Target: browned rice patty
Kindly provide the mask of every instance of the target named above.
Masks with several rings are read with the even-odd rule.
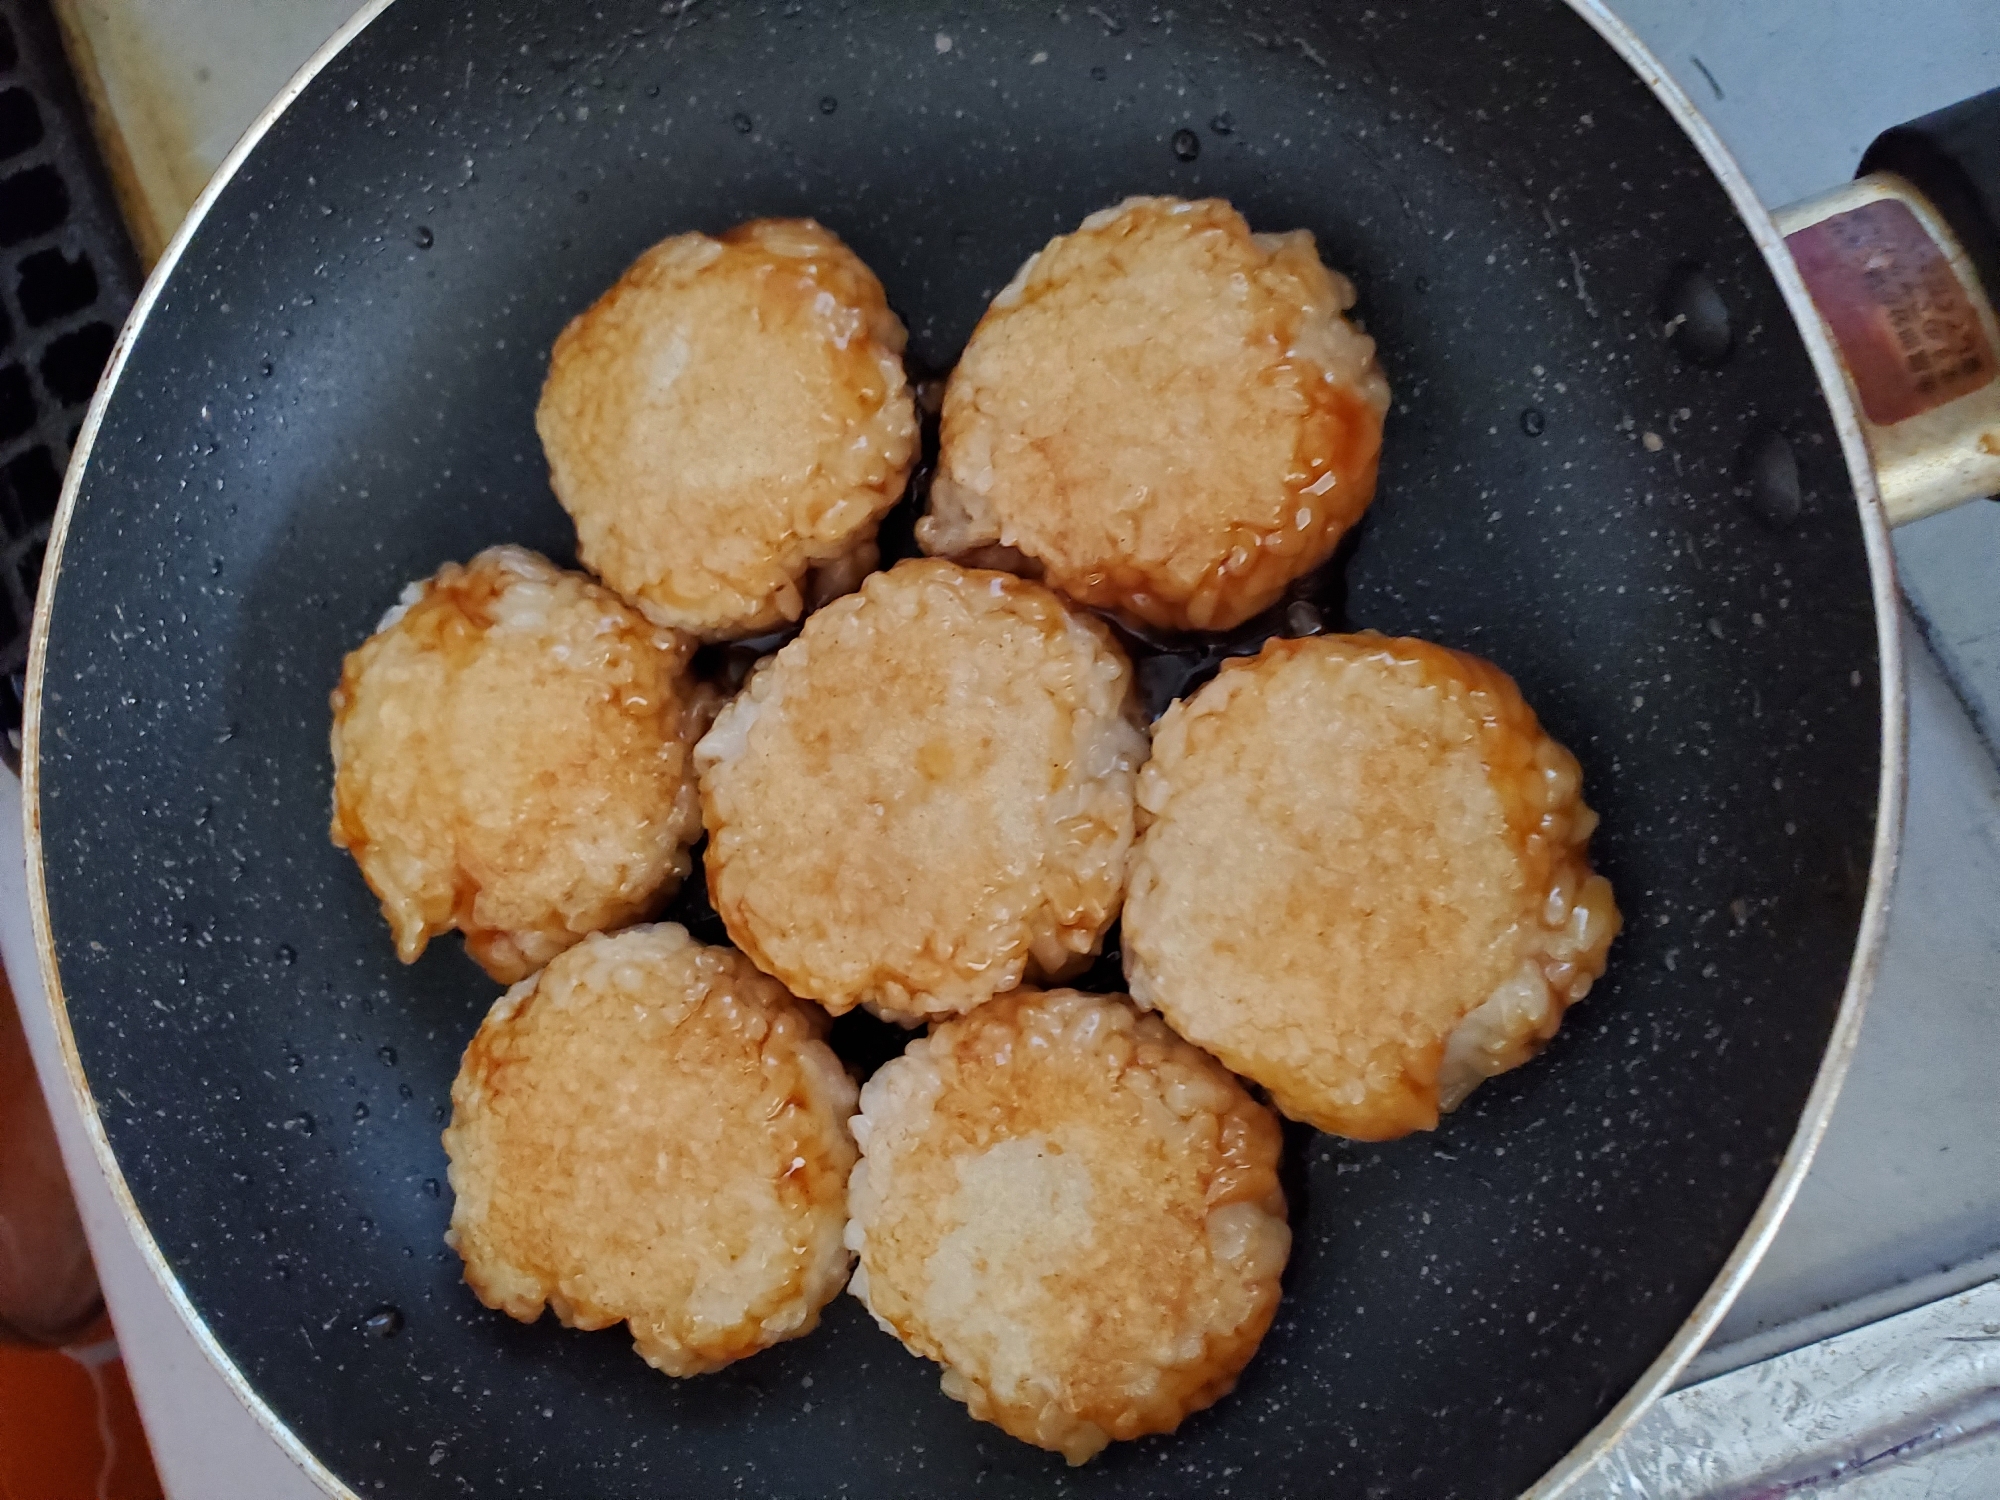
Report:
[[[1143,831],[1134,855],[1122,937],[1127,979],[1138,1002],[1158,1007],[1177,1030],[1266,1088],[1284,1113],[1340,1135],[1380,1140],[1431,1127],[1484,1079],[1529,1060],[1601,973],[1620,919],[1608,883],[1589,867],[1586,845],[1597,818],[1583,803],[1577,761],[1543,731],[1510,678],[1486,661],[1422,642],[1369,635],[1271,641],[1255,660],[1238,661],[1160,720],[1140,790]]]
[[[1131,198],[1052,241],[1017,273],[977,326],[944,396],[941,461],[918,537],[927,551],[985,561],[1005,547],[1067,596],[1158,627],[1207,630],[1227,629],[1274,603],[1288,582],[1324,561],[1371,501],[1388,393],[1371,341],[1341,316],[1356,300],[1351,283],[1321,264],[1310,232],[1256,235],[1226,201]]]
[[[914,1019],[963,1011],[1027,978],[1062,975],[1084,966],[1119,909],[1132,833],[1135,771],[1145,752],[1128,663],[1104,627],[1039,586],[1008,575],[921,559],[869,577],[861,591],[814,613],[799,636],[763,664],[697,747],[711,899],[734,941],[765,970],[837,1014],[863,1003],[885,1015]]]
[[[667,1374],[704,1373],[811,1329],[847,1277],[851,1259],[842,1242],[846,1180],[857,1155],[847,1126],[857,1100],[854,1085],[824,1041],[825,1013],[797,1001],[732,950],[698,945],[677,925],[661,924],[588,939],[498,1001],[468,1048],[452,1090],[453,1118],[444,1135],[455,1201],[447,1241],[463,1256],[465,1281],[485,1304],[532,1323],[548,1304],[565,1325],[589,1330],[627,1321],[639,1354]]]
[[[499,546],[411,586],[369,639],[347,657],[332,699],[333,843],[350,851],[382,905],[403,962],[414,962],[434,935],[458,928],[473,959],[502,983],[517,981],[591,931],[623,925],[655,912],[681,883],[700,821],[689,752],[711,713],[712,697],[685,673],[691,642],[648,622],[607,590],[524,549]]]
[[[1083,1463],[1110,1442],[1168,1430],[1229,1392],[1272,1320],[1291,1239],[1277,1175],[1281,1140],[1276,1120],[1220,1065],[1120,997],[1020,989],[934,1030],[868,1080],[854,1128],[864,1155],[851,1180],[848,1243],[860,1256],[851,1287],[884,1327],[914,1351],[944,1365],[943,1391],[1014,1436]]]
[[[555,492],[576,523],[583,563],[657,621],[713,640],[751,634],[797,620],[812,600],[846,589],[876,563],[875,525],[903,490],[917,448],[914,404],[900,360],[906,337],[873,273],[834,235],[810,220],[756,220],[719,237],[685,233],[649,249],[599,301],[570,323],[555,345],[537,417]]]

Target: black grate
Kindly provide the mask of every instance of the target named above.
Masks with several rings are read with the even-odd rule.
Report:
[[[76,441],[88,401],[135,294],[138,266],[103,169],[46,0],[0,0],[0,732],[0,754],[17,770],[27,645],[40,570],[68,456]]]

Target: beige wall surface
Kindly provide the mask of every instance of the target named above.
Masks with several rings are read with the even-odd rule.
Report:
[[[69,50],[102,140],[123,209],[142,257],[149,267],[230,147],[302,62],[349,17],[359,0],[263,0],[220,7],[211,0],[53,0]],[[226,24],[227,38],[214,34]]]

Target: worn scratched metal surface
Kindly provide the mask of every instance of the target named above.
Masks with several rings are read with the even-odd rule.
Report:
[[[1656,1406],[1621,1446],[1569,1494],[1571,1500],[1769,1500],[1790,1496],[1846,1500],[1987,1500],[2000,1491],[2000,1281],[1989,1280],[1965,1292],[1688,1388]]]

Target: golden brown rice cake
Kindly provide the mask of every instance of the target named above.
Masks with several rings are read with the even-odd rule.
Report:
[[[432,937],[457,927],[474,959],[503,984],[520,979],[592,931],[640,920],[664,905],[690,867],[688,847],[700,830],[690,751],[708,719],[712,696],[685,675],[691,642],[647,621],[609,591],[522,548],[498,547],[410,586],[370,639],[347,657],[333,699],[334,843],[352,853],[382,905],[403,962],[414,962]]]
[[[1158,1007],[1179,1032],[1266,1088],[1285,1114],[1350,1138],[1385,1139],[1432,1127],[1482,1080],[1530,1059],[1601,972],[1620,919],[1607,881],[1591,872],[1585,847],[1597,818],[1581,801],[1579,768],[1570,753],[1544,733],[1509,676],[1485,661],[1422,642],[1369,635],[1271,641],[1256,659],[1226,663],[1216,679],[1161,718],[1140,789],[1142,823],[1122,930],[1127,979],[1138,1002]]]
[[[1281,1140],[1276,1120],[1219,1064],[1119,997],[1021,989],[937,1028],[869,1079],[854,1127],[864,1155],[851,1180],[848,1244],[860,1254],[851,1289],[912,1350],[944,1365],[943,1391],[1012,1435],[1082,1463],[1110,1442],[1168,1430],[1228,1392],[1272,1321],[1291,1238],[1277,1175]]]
[[[944,396],[941,461],[918,538],[930,553],[985,558],[1006,547],[1067,596],[1161,628],[1221,630],[1275,603],[1288,582],[1324,561],[1372,498],[1389,387],[1376,364],[1374,343],[1341,316],[1356,300],[1352,284],[1320,263],[1310,232],[1256,235],[1226,201],[1131,198],[1052,241],[1020,269],[977,326]]]
[[[650,249],[557,339],[537,415],[554,491],[577,525],[581,560],[657,622],[715,640],[753,634],[800,618],[809,596],[841,591],[876,564],[876,523],[903,491],[916,450],[917,420],[901,361],[906,336],[874,275],[837,237],[809,219],[748,222],[720,236],[681,234]]]
[[[846,1278],[852,1260],[842,1243],[846,1181],[856,1156],[848,1124],[857,1099],[854,1084],[822,1039],[828,1020],[730,950],[699,945],[678,925],[659,924],[586,940],[498,1001],[468,1048],[452,1090],[453,1118],[444,1135],[455,1201],[447,1241],[463,1256],[465,1280],[485,1304],[532,1323],[548,1304],[566,1326],[595,1330],[625,1320],[644,1359],[672,1376],[698,1375],[810,1330]]]
[[[1065,974],[1085,965],[1119,909],[1132,833],[1135,771],[1145,752],[1128,663],[1101,623],[1073,611],[1047,589],[1011,576],[921,559],[902,564],[811,616],[800,636],[763,664],[698,747],[710,897],[734,941],[769,973],[838,1014],[864,1002],[883,1014],[914,1019],[963,1011],[1027,978]]]

